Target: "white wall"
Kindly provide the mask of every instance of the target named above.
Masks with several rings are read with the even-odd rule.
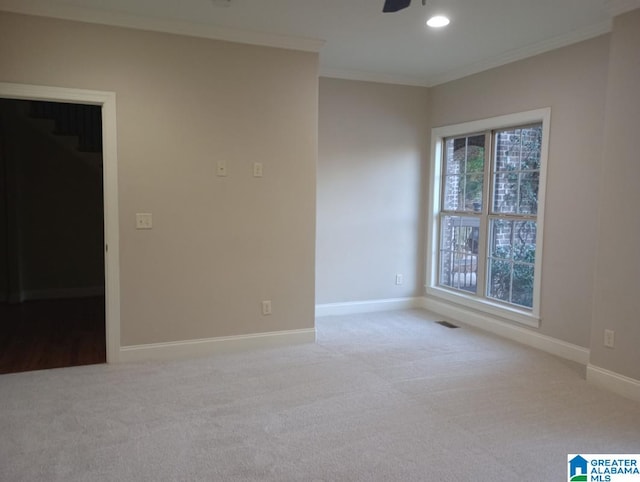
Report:
[[[423,236],[424,203],[422,199],[428,154],[427,116],[428,110],[428,90],[423,88],[323,78],[320,82],[319,109],[319,150],[317,200],[316,302],[320,304],[418,296],[422,294],[424,253]],[[395,285],[395,274],[403,274],[403,285]]]

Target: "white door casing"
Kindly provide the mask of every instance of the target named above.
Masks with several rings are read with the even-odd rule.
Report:
[[[119,275],[119,242],[118,197],[116,119],[116,96],[114,92],[98,91],[0,82],[0,98],[61,102],[97,105],[102,106],[103,166],[104,224],[105,254],[105,309],[106,355],[107,363],[115,363],[119,361],[120,345],[120,298]]]

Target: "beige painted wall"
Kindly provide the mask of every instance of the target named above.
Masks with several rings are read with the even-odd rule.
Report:
[[[314,320],[315,176],[317,149],[317,54],[41,18],[0,13],[0,81],[110,91],[116,92],[119,182],[121,309],[122,345],[128,345],[313,327]],[[153,212],[154,230],[135,231],[135,212]],[[227,160],[229,173],[227,178],[215,177],[215,162],[221,159]],[[264,318],[260,312],[263,299],[273,300],[273,315]],[[252,178],[252,162],[264,162],[264,178]]]
[[[428,90],[424,88],[324,78],[320,82],[319,107],[319,140],[316,272],[317,304],[417,296],[422,295],[424,254],[423,235],[424,204],[421,197],[428,156]],[[395,274],[403,274],[403,285],[395,285]]]
[[[640,236],[640,218],[637,213],[640,202],[640,147],[638,141],[638,128],[640,124],[640,58],[638,48],[640,44],[640,9],[616,18],[611,36],[611,47],[609,59],[609,73],[606,99],[603,159],[600,181],[600,209],[592,336],[591,343],[591,364],[640,380],[640,251],[638,247]],[[603,347],[604,328],[615,330],[615,348],[611,349]]]
[[[547,184],[541,300],[541,333],[585,347],[589,347],[593,288],[594,258],[596,253],[598,196],[603,130],[603,116],[608,60],[609,36],[593,39],[431,88],[431,126],[435,127],[551,106],[551,129]]]

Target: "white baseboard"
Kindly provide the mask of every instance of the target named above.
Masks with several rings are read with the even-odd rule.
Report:
[[[600,387],[636,401],[640,401],[640,381],[596,366],[588,363],[586,376],[588,382]]]
[[[428,311],[436,313],[447,319],[478,328],[552,354],[584,365],[589,363],[589,349],[535,332],[462,307],[431,298],[423,297],[421,307]]]
[[[315,305],[315,317],[353,314],[408,309],[417,308],[421,307],[421,298],[394,298],[390,299],[384,299],[334,303],[322,304]]]
[[[118,362],[124,363],[141,361],[186,359],[207,356],[217,353],[239,351],[249,349],[315,342],[315,327],[310,329],[288,330],[282,331],[222,337],[140,345],[121,346]]]

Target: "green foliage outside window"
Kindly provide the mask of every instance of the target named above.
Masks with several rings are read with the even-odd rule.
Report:
[[[535,254],[536,249],[535,244],[524,244],[519,246],[515,252],[511,253],[511,246],[501,246],[497,247],[491,260],[489,296],[504,301],[528,307],[533,307],[534,270]]]

